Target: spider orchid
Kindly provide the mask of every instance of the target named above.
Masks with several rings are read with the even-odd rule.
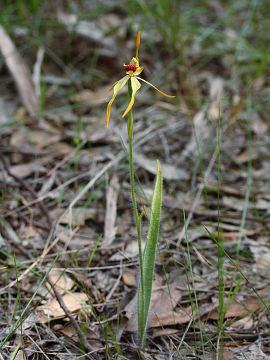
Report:
[[[143,66],[139,65],[138,51],[140,43],[140,32],[138,32],[136,43],[136,56],[132,58],[128,65],[125,64],[123,65],[126,72],[126,76],[125,76],[115,83],[108,91],[114,90],[114,93],[107,107],[107,113],[106,122],[108,127],[110,115],[111,106],[114,100],[118,93],[125,85],[129,79],[131,83],[132,95],[129,104],[121,117],[125,117],[129,112],[133,106],[136,92],[140,89],[141,85],[139,80],[149,85],[159,92],[162,95],[169,98],[173,98],[176,96],[171,96],[166,94],[150,83],[144,79],[143,79],[138,76],[143,70]]]

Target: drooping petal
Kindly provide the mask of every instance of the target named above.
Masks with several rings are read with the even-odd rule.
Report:
[[[115,82],[111,88],[107,90],[109,91],[108,92],[112,91],[117,83],[119,83],[117,82],[119,81]]]
[[[131,109],[134,103],[135,97],[136,92],[140,89],[141,85],[139,81],[138,81],[136,77],[132,77],[130,78],[132,91],[132,96],[129,104],[122,116],[123,117],[125,117]]]
[[[149,82],[139,77],[137,77],[138,79],[144,82],[152,87],[156,90],[162,95],[169,98],[173,98],[176,96],[172,96],[165,93],[161,91],[156,87]]]
[[[108,102],[107,110],[106,123],[108,128],[110,113],[111,106],[116,96],[119,91],[127,82],[130,77],[131,76],[127,75],[124,77],[114,84],[114,85],[110,90],[114,89],[114,93],[109,103]]]
[[[122,118],[126,116],[127,114],[131,109],[134,103],[135,98],[133,97],[135,96],[132,96],[128,106],[122,116]]]

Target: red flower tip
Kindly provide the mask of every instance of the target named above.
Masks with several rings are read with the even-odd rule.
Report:
[[[124,70],[125,68],[126,72],[130,71],[135,72],[137,68],[136,65],[128,64],[130,65],[124,65]]]

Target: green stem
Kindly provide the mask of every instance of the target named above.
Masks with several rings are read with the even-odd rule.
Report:
[[[141,238],[141,218],[138,213],[135,194],[134,176],[133,153],[133,148],[132,144],[133,136],[133,119],[132,110],[130,110],[128,114],[128,123],[127,123],[129,143],[129,156],[130,176],[130,180],[132,200],[134,211],[136,223],[138,240],[139,256],[140,268],[140,284],[142,291],[138,293],[138,304],[141,304],[138,307],[138,320],[139,336],[140,340],[142,342],[144,329],[143,330],[144,306],[144,295],[143,272],[143,260]],[[129,79],[128,83],[128,87],[129,101],[130,101],[132,94],[131,82]],[[139,298],[141,294],[141,300]]]
[[[220,336],[220,345],[219,350],[218,359],[223,360],[223,349],[224,341],[223,336],[224,330],[223,326],[224,320],[224,293],[225,289],[224,278],[224,257],[223,240],[223,236],[221,232],[220,221],[220,163],[221,144],[220,139],[220,103],[219,108],[218,131],[218,189],[217,193],[218,207],[218,244],[219,242],[218,251],[218,282],[219,304],[219,314],[218,325]]]

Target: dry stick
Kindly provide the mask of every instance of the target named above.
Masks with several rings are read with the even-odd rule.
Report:
[[[27,190],[31,193],[31,195],[37,199],[38,199],[38,195],[35,191],[29,184],[19,177],[11,172],[2,153],[0,151],[0,158],[3,164],[5,171],[6,169],[7,174],[13,178],[19,183]],[[51,228],[52,222],[49,213],[42,200],[39,200],[38,203],[40,209],[46,217]]]
[[[74,328],[80,337],[83,345],[84,345],[85,349],[87,352],[91,352],[94,350],[92,346],[89,344],[78,323],[63,301],[62,297],[56,289],[49,276],[48,275],[47,280],[51,287],[58,302],[60,306],[63,310],[65,314],[69,319]]]
[[[117,279],[115,283],[107,296],[105,300],[104,305],[110,300],[112,296],[119,284],[122,277],[123,271],[123,267],[121,266],[120,269],[118,278]],[[122,266],[122,261],[121,259],[121,264]]]
[[[50,359],[39,345],[34,339],[35,338],[33,338],[25,332],[24,335],[25,335],[30,339],[31,343],[31,344],[36,346],[40,353],[41,354],[48,360],[50,360]],[[29,358],[27,355],[26,360],[29,360]],[[26,353],[25,351],[24,354]],[[19,356],[18,357],[19,359]]]

